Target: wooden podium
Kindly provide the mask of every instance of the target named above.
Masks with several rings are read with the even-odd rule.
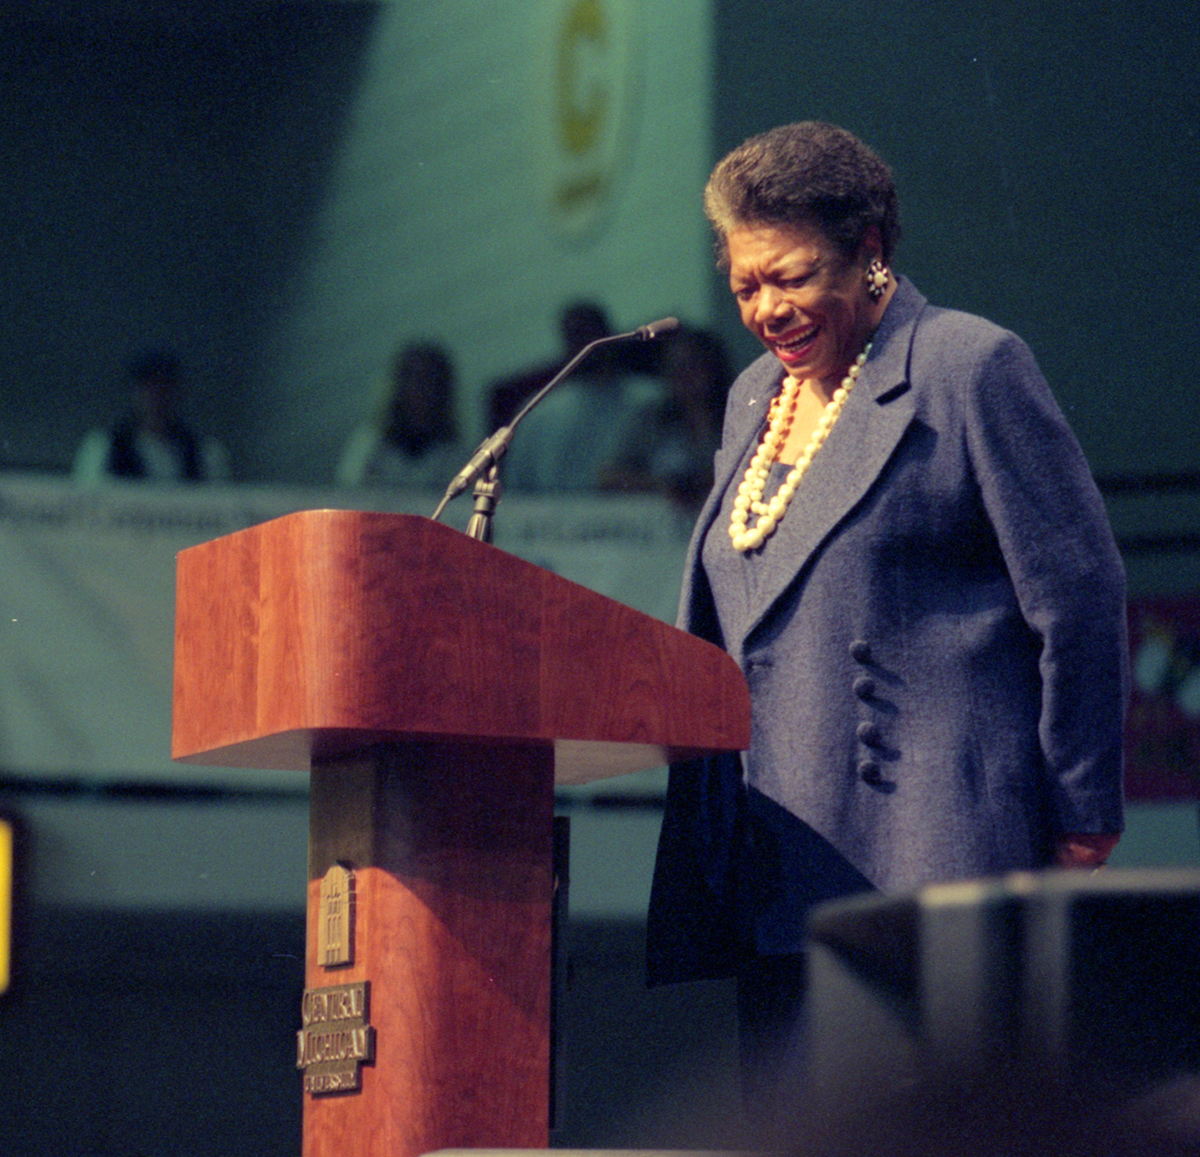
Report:
[[[172,756],[187,763],[297,769],[311,774],[306,984],[297,1059],[304,1072],[304,1155],[411,1157],[442,1148],[543,1148],[549,1144],[552,914],[554,902],[553,784],[587,782],[704,751],[742,749],[749,742],[749,700],[742,674],[723,650],[436,522],[413,516],[321,510],[289,515],[181,552],[178,559]]]

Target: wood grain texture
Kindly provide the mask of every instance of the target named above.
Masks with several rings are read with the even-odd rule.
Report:
[[[494,746],[435,743],[388,746],[313,769],[313,853],[310,871],[306,984],[309,989],[370,980],[370,1020],[376,1031],[376,1062],[363,1068],[361,1093],[304,1097],[304,1157],[365,1157],[379,1153],[407,1157],[447,1147],[547,1148],[549,1140],[551,906],[553,897],[551,753],[544,747],[507,747],[499,757]],[[315,929],[320,876],[327,862],[365,855],[353,863],[357,882],[355,962],[346,968],[323,969],[317,962]]]
[[[562,778],[571,778],[571,753],[600,766],[611,747],[625,744],[646,767],[663,758],[663,751],[737,750],[749,743],[749,701],[742,674],[723,650],[446,526],[416,516],[308,510],[180,552],[178,563],[172,757],[186,762],[307,769],[314,759],[405,736],[489,739],[506,742],[562,742]]]
[[[553,778],[596,777],[660,763],[666,751],[737,750],[749,742],[749,700],[740,670],[720,649],[442,525],[413,516],[309,510],[180,552],[178,563],[172,755],[190,762],[312,771],[307,987],[330,987],[368,980],[376,1047],[359,1092],[305,1096],[304,1157],[409,1157],[444,1148],[545,1148],[549,1143],[551,946],[554,893]],[[343,969],[318,965],[316,928],[321,875],[335,861],[350,866],[357,879],[355,959]]]

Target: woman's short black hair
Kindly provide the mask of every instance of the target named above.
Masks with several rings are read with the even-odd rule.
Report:
[[[870,226],[878,227],[884,263],[889,262],[900,235],[898,202],[891,170],[880,157],[848,131],[827,123],[807,121],[777,127],[746,140],[717,164],[704,191],[704,210],[714,229],[719,264],[728,264],[727,237],[730,230],[747,225],[798,226],[816,225],[849,259],[856,254]]]

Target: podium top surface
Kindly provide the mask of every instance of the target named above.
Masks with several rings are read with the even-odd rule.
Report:
[[[749,698],[742,672],[722,649],[442,524],[411,515],[321,510],[294,513],[182,551],[178,556],[172,757],[188,763],[308,770],[312,763],[376,743],[410,739],[553,744],[559,782],[580,782],[628,772],[699,752],[743,749],[749,742]]]

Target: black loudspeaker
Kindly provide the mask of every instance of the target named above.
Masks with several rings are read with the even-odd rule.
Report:
[[[996,879],[930,886],[908,895],[859,897],[820,906],[810,916],[811,974],[806,1066],[816,1086],[837,1087],[872,1072],[898,1081],[934,1069],[979,1069],[998,1062],[1013,1062],[1047,1074],[1126,1074],[1149,1082],[1200,1071],[1200,870],[1129,871],[1019,873]]]

